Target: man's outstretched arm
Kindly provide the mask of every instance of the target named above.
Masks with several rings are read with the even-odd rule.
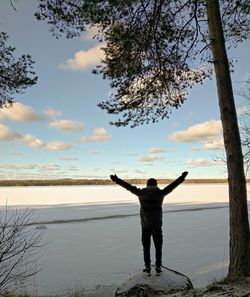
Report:
[[[164,195],[166,195],[173,191],[173,190],[183,182],[188,174],[188,173],[186,170],[185,173],[184,171],[180,177],[179,177],[173,182],[164,188],[163,191]]]
[[[129,191],[138,196],[139,196],[141,192],[142,191],[135,186],[132,186],[132,185],[117,177],[116,173],[115,175],[110,175],[111,180],[124,188]]]

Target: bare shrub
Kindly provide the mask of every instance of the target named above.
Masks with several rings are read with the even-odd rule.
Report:
[[[34,219],[34,209],[10,210],[7,206],[3,209],[0,209],[0,295],[7,292],[11,292],[21,287],[33,276],[41,269],[37,266],[38,255],[38,248],[41,247],[41,243],[43,232],[28,225],[30,225]]]

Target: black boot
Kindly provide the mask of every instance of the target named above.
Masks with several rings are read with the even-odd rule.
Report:
[[[155,266],[156,275],[159,276],[161,275],[162,271],[161,266]]]
[[[151,267],[146,267],[143,269],[143,273],[148,276],[151,276]]]

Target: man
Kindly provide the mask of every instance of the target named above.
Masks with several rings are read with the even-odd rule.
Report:
[[[153,241],[155,246],[155,269],[157,276],[162,272],[161,268],[162,262],[162,246],[163,242],[162,229],[162,204],[165,196],[171,192],[179,185],[184,181],[188,173],[186,170],[182,175],[173,182],[167,186],[163,189],[160,189],[157,185],[157,180],[153,178],[148,179],[146,187],[141,189],[134,186],[117,177],[117,175],[110,175],[110,178],[116,183],[138,196],[140,203],[140,212],[142,232],[142,240],[145,269],[142,270],[146,275],[151,276],[151,265],[150,250],[151,236],[153,237]]]

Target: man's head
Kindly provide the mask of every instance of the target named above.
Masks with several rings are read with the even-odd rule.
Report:
[[[157,180],[153,178],[149,178],[151,179],[148,179],[147,184],[147,186],[157,186]]]

